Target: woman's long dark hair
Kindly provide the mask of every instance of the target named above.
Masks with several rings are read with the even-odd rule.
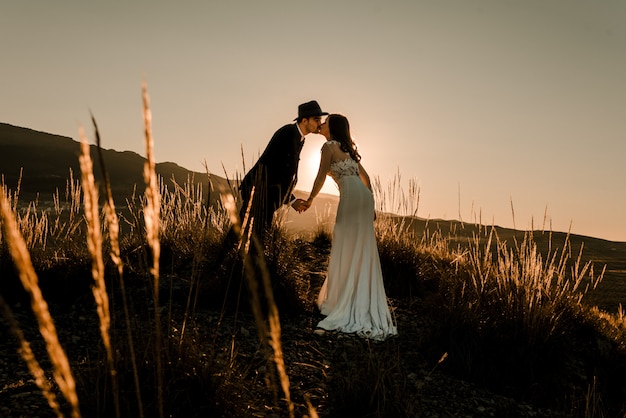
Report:
[[[339,142],[341,150],[349,154],[351,158],[357,162],[361,161],[361,157],[357,150],[356,145],[352,139],[350,131],[348,119],[344,116],[340,114],[330,114],[327,119],[326,123],[328,124],[331,139]]]

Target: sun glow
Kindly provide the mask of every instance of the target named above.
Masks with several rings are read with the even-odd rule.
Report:
[[[298,173],[298,181],[296,189],[308,192],[312,189],[313,184],[318,172],[319,168],[321,154],[320,153],[320,145],[316,143],[311,146],[306,145],[301,154],[301,158]],[[327,177],[321,192],[322,193],[337,195],[339,194],[337,187],[333,180],[329,177]]]

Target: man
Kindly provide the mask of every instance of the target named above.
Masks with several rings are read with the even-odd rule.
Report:
[[[319,133],[322,121],[322,116],[329,114],[322,111],[317,101],[311,101],[298,106],[298,117],[294,119],[295,123],[287,124],[276,131],[260,158],[244,177],[239,187],[242,198],[240,217],[242,223],[249,209],[248,222],[252,222],[253,230],[262,241],[265,231],[270,227],[273,219],[274,212],[284,204],[289,204],[299,213],[307,208],[303,199],[296,199],[292,193],[297,181],[297,173],[301,150],[304,143],[304,137],[310,133]]]

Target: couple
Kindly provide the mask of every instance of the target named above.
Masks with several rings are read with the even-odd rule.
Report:
[[[338,186],[340,193],[327,276],[319,295],[317,304],[322,314],[327,316],[316,326],[323,330],[333,330],[349,333],[376,340],[383,340],[398,333],[390,313],[384,287],[374,228],[374,201],[369,176],[360,163],[361,158],[351,137],[348,120],[344,115],[323,113],[316,100],[299,105],[295,123],[285,125],[276,132],[258,161],[243,179],[240,188],[242,196],[241,220],[249,209],[254,223],[253,233],[262,233],[271,226],[274,211],[284,204],[290,204],[298,213],[307,210],[323,186],[326,176],[330,175]],[[296,199],[292,193],[296,183],[299,158],[305,136],[310,133],[319,133],[325,136],[327,141],[322,145],[320,167],[308,200]],[[327,115],[326,121],[322,122],[322,117]]]

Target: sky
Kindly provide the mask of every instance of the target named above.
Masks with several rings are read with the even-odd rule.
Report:
[[[325,111],[347,115],[367,172],[384,187],[409,192],[409,182],[418,185],[417,216],[432,219],[452,219],[520,229],[549,229],[617,241],[626,241],[626,163],[626,2],[619,0],[325,0],[313,2],[294,0],[129,1],[25,0],[0,3],[0,122],[78,139],[79,127],[84,126],[91,139],[90,111],[96,117],[104,148],[134,151],[145,156],[140,83],[146,81],[151,102],[156,161],[171,161],[191,170],[232,177],[253,165],[276,129],[296,118],[298,104],[315,99]],[[323,137],[309,134],[301,158],[297,189],[309,191],[316,173]],[[339,193],[329,177],[323,192]]]

